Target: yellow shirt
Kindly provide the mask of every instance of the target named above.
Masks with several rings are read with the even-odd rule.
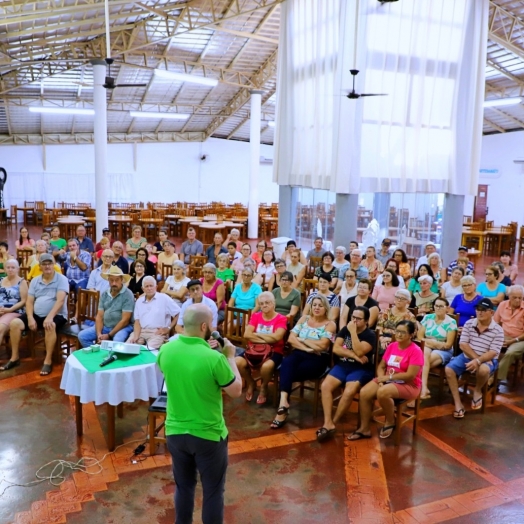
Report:
[[[27,281],[31,281],[31,279],[36,277],[42,275],[42,272],[39,264],[35,264],[31,269],[27,277]],[[62,274],[62,272],[61,268],[58,264],[54,264],[54,268],[57,273]]]

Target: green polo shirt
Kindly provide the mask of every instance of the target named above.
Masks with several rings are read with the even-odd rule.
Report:
[[[206,341],[200,338],[181,335],[177,339],[163,345],[158,356],[157,363],[164,375],[167,391],[167,414],[165,428],[165,435],[189,434],[201,438],[214,441],[226,438],[228,433],[223,415],[222,389],[234,382],[235,376],[224,355],[210,347]]]

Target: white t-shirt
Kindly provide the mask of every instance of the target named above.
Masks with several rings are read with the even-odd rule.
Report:
[[[174,291],[178,292],[179,291],[181,287],[185,287],[190,280],[188,277],[183,277],[185,278],[180,281],[175,280],[173,275],[170,275],[166,280],[166,282],[165,282],[168,286],[168,290],[170,291]],[[178,299],[172,297],[175,302],[180,306],[182,306],[182,301]]]
[[[443,284],[442,283],[441,289],[444,290],[445,296],[446,299],[451,303],[455,297],[455,296],[459,295],[463,293],[463,290],[461,285],[454,287],[452,286],[450,281],[448,281]]]
[[[397,275],[399,282],[399,287],[403,289],[406,289],[406,286],[403,278],[399,275]],[[375,283],[375,285],[382,285],[383,281],[382,274],[380,274],[377,279]]]

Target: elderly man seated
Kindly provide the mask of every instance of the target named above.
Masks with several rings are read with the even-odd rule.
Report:
[[[113,266],[117,266],[125,274],[129,274],[129,263],[123,255],[124,249],[123,244],[119,241],[115,241],[112,248],[113,256],[112,262],[111,262]],[[98,263],[99,267],[104,262],[100,259]]]
[[[95,342],[99,343],[105,340],[114,340],[120,342],[125,342],[133,330],[133,313],[135,304],[133,294],[124,284],[130,280],[130,276],[123,273],[119,267],[112,266],[108,273],[103,273],[101,277],[109,281],[109,289],[100,295],[99,306],[95,326],[80,331],[78,337],[81,347],[87,347],[91,345]]]
[[[76,231],[77,235],[76,239],[77,239],[79,246],[80,250],[86,251],[93,254],[95,250],[95,246],[90,238],[86,236],[86,228],[82,225],[78,226]]]
[[[504,340],[504,333],[502,328],[493,320],[494,306],[489,298],[482,298],[476,305],[476,318],[469,320],[464,324],[460,340],[461,354],[453,358],[446,366],[445,370],[449,387],[454,399],[455,409],[453,416],[458,419],[464,418],[465,412],[458,389],[458,378],[466,371],[476,374],[476,382],[471,405],[472,410],[482,409],[482,389],[491,375],[498,367],[498,359]]]
[[[11,360],[18,361],[19,344],[23,330],[29,329],[34,332],[39,328],[43,328],[45,332],[45,341],[46,355],[40,375],[49,375],[52,370],[52,355],[56,344],[57,332],[67,321],[67,308],[66,297],[69,291],[69,285],[65,276],[55,273],[53,256],[46,253],[40,256],[40,263],[42,274],[33,279],[30,284],[26,304],[26,313],[12,321],[10,325],[10,333],[12,353]]]
[[[509,299],[500,303],[494,316],[494,321],[498,323],[502,327],[504,334],[504,345],[507,346],[507,350],[499,364],[498,378],[502,381],[506,381],[508,372],[515,359],[521,359],[524,352],[524,305],[523,301],[524,295],[524,288],[519,285],[515,285],[508,288],[508,293]]]
[[[187,231],[187,240],[182,244],[181,249],[181,257],[186,264],[190,264],[190,257],[203,254],[204,250],[202,242],[196,239],[196,233],[194,227],[189,227]]]
[[[188,282],[186,286],[190,297],[183,304],[178,318],[178,322],[176,325],[176,332],[180,334],[184,332],[184,321],[183,319],[185,310],[192,304],[197,304],[202,303],[208,306],[212,312],[212,322],[211,331],[216,330],[218,323],[218,311],[216,303],[208,297],[204,296],[203,292],[202,281],[194,279]]]
[[[135,319],[133,332],[126,342],[146,345],[150,349],[158,349],[167,341],[171,329],[176,323],[180,310],[179,306],[167,295],[157,292],[155,277],[150,276],[145,276],[142,282],[142,288],[144,293],[136,302],[134,312]]]
[[[96,290],[102,293],[109,289],[109,283],[107,279],[102,277],[103,274],[107,274],[110,271],[114,257],[114,252],[110,249],[106,249],[102,251],[101,259],[101,264],[91,272],[86,288],[89,290]]]
[[[85,289],[87,285],[90,273],[91,263],[91,255],[89,252],[80,250],[78,241],[73,238],[68,241],[68,248],[69,250],[66,254],[65,264],[66,272],[65,276],[66,276],[69,282],[71,290]]]
[[[369,278],[369,272],[367,268],[362,265],[362,252],[357,247],[350,252],[350,263],[349,267],[355,271],[357,280],[358,281]],[[347,266],[343,266],[339,272],[339,280],[344,280],[345,272],[348,268]]]
[[[425,249],[425,255],[421,256],[417,261],[416,270],[423,264],[425,264],[429,265],[428,257],[433,253],[437,253],[436,245],[431,242],[430,242],[426,244]]]

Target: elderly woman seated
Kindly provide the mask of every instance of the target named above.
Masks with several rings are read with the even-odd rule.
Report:
[[[263,292],[258,297],[258,305],[261,310],[252,315],[244,334],[244,338],[248,344],[248,349],[235,358],[240,373],[247,385],[246,398],[248,402],[252,400],[256,388],[256,384],[250,370],[260,368],[261,384],[260,392],[257,398],[257,404],[264,404],[267,400],[267,388],[275,369],[281,364],[284,350],[284,340],[287,330],[287,318],[275,311],[275,299],[271,292]]]
[[[147,239],[142,236],[142,228],[139,224],[132,227],[132,237],[126,241],[126,253],[128,258],[133,262],[136,258],[138,248],[144,248],[147,244]]]
[[[162,292],[170,296],[180,307],[185,300],[186,300],[188,293],[187,285],[190,280],[186,275],[186,267],[183,261],[174,261],[173,268],[173,275],[170,275],[166,280]]]
[[[451,359],[453,355],[453,346],[457,332],[457,325],[456,320],[446,314],[449,303],[445,298],[437,298],[434,302],[433,306],[435,313],[425,315],[420,323],[420,327],[418,331],[418,339],[424,341],[424,364],[422,376],[422,384],[421,399],[427,399],[431,397],[427,383],[430,369],[442,365],[446,365]]]
[[[277,312],[286,316],[287,320],[292,323],[295,321],[301,305],[301,294],[296,289],[292,287],[293,279],[292,273],[284,271],[280,278],[280,286],[273,289],[272,294],[274,295],[276,303],[276,310]]]
[[[236,247],[237,251],[241,251],[240,250],[243,245],[243,241],[242,243],[239,239],[240,237],[240,232],[237,228],[233,228],[228,235],[224,243],[226,247],[229,243],[234,242]]]
[[[380,438],[388,438],[392,434],[395,427],[395,420],[394,399],[414,400],[420,395],[422,367],[424,363],[424,357],[421,349],[412,339],[416,331],[415,323],[407,320],[403,320],[397,324],[395,332],[396,341],[389,345],[378,367],[377,376],[360,390],[359,398],[360,425],[354,433],[348,437],[348,440],[355,440],[371,438],[370,426],[373,413],[373,405],[376,398],[385,415],[385,422],[379,434]]]
[[[224,321],[226,304],[225,297],[225,291],[224,282],[216,277],[217,270],[214,264],[210,263],[206,263],[202,269],[203,277],[199,280],[202,282],[203,294],[214,302],[216,303],[218,311],[218,321],[219,323]]]
[[[265,250],[262,256],[262,261],[257,265],[255,281],[260,285],[267,288],[272,276],[276,273],[275,264],[275,256],[272,250]]]
[[[156,271],[155,266],[149,259],[149,254],[146,248],[138,248],[135,252],[135,258],[143,263],[144,263],[146,269],[145,272],[146,276],[155,276]],[[134,275],[135,271],[134,266],[135,262],[133,261],[130,267],[130,275]]]
[[[242,283],[236,284],[236,285],[227,306],[242,309],[251,310],[255,308],[257,298],[262,292],[261,286],[253,282],[254,272],[251,268],[246,268],[241,271]]]
[[[336,324],[329,320],[330,305],[324,295],[317,295],[311,303],[311,316],[302,316],[291,332],[288,341],[293,352],[282,361],[280,372],[280,401],[277,414],[270,427],[274,429],[280,429],[286,422],[289,411],[289,399],[293,382],[317,379],[324,374],[330,363],[330,346],[336,330]]]
[[[434,292],[430,289],[433,283],[433,278],[429,275],[423,275],[418,278],[418,282],[420,286],[420,291],[414,293],[411,302],[411,306],[412,308],[416,307],[418,311],[416,315],[422,316],[433,311],[433,303],[439,296],[438,292]]]
[[[476,289],[476,281],[474,277],[470,275],[467,275],[462,277],[460,281],[463,293],[456,295],[453,300],[449,309],[449,313],[456,313],[459,317],[459,326],[460,328],[470,319],[475,317],[476,313],[476,304],[481,301],[483,297]]]
[[[404,289],[398,289],[395,294],[394,301],[394,305],[381,313],[377,323],[377,327],[380,332],[379,341],[382,353],[391,342],[394,337],[397,325],[400,321],[407,320],[415,322],[415,316],[408,308],[411,298],[410,293]]]
[[[305,316],[309,315],[311,311],[311,303],[316,296],[323,295],[328,301],[330,309],[329,319],[337,323],[340,312],[340,299],[337,294],[330,290],[331,279],[331,275],[323,273],[318,278],[318,289],[312,292],[307,299],[303,314]]]

